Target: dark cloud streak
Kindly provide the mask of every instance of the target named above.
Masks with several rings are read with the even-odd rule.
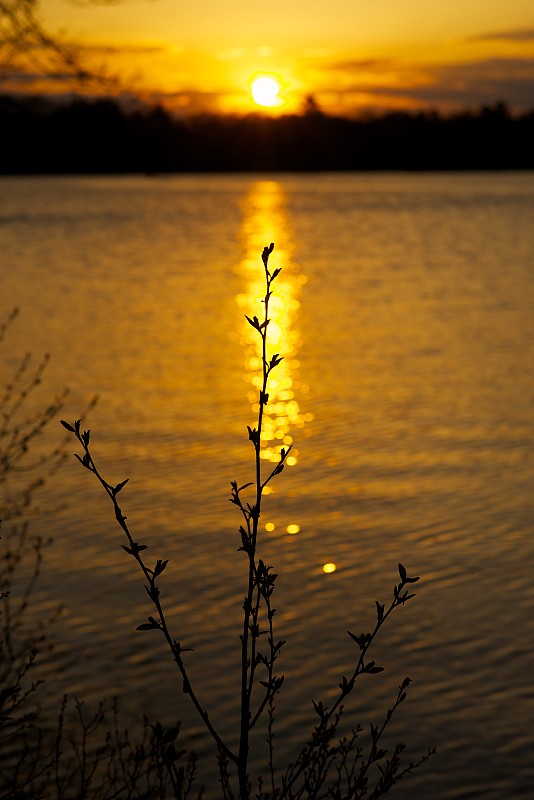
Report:
[[[381,105],[387,97],[402,99],[407,102],[436,106],[445,105],[450,107],[475,106],[502,101],[516,109],[523,110],[534,107],[534,58],[493,58],[471,62],[441,65],[415,65],[387,60],[371,62],[375,70],[369,69],[369,62],[357,61],[339,62],[326,68],[328,72],[342,72],[352,77],[351,84],[340,87],[332,86],[331,90],[340,97],[358,93],[364,93],[381,99]],[[397,81],[396,85],[388,85],[368,78],[371,70],[378,76],[387,71],[396,73]],[[360,74],[365,68],[368,74],[359,80]]]
[[[368,59],[340,61],[322,65],[322,70],[333,71],[341,71],[346,72],[367,70],[380,73],[387,70],[401,68],[401,62],[391,58],[376,58],[372,59]]]
[[[476,43],[479,42],[504,41],[513,42],[525,42],[534,41],[534,28],[524,28],[520,29],[516,29],[483,33],[468,37],[463,41]]]
[[[168,49],[166,45],[148,44],[125,44],[117,45],[73,43],[80,51],[94,53],[100,53],[104,55],[129,54],[135,54],[148,55],[165,52]]]

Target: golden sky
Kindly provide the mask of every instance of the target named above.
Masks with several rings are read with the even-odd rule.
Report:
[[[444,110],[477,106],[502,100],[517,109],[534,108],[534,1],[525,0],[277,0],[262,3],[246,0],[126,0],[108,3],[86,0],[42,0],[41,17],[50,31],[61,31],[66,40],[80,44],[83,57],[119,76],[125,88],[149,96],[186,113],[207,109],[226,112],[247,112],[256,109],[249,89],[253,75],[274,75],[281,85],[279,102],[270,113],[297,112],[310,93],[326,112],[351,114],[360,109],[436,107]]]

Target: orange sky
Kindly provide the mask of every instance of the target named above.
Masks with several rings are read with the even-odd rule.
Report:
[[[97,4],[88,0],[42,0],[41,16],[49,29],[82,46],[80,51],[88,63],[105,65],[108,70],[119,76],[125,88],[162,101],[183,113],[205,110],[242,113],[257,109],[250,93],[251,76],[266,73],[277,77],[281,85],[281,102],[271,113],[297,112],[311,93],[325,112],[351,114],[360,109],[436,107],[446,110],[502,100],[517,109],[534,108],[534,3],[530,0],[355,0],[273,0],[263,4],[241,0],[128,0]],[[51,90],[59,91],[66,81],[59,74]]]

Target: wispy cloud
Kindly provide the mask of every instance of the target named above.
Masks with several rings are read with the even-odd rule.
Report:
[[[520,28],[518,29],[505,30],[482,33],[471,36],[464,40],[467,42],[490,42],[494,41],[505,42],[534,42],[534,28]]]
[[[105,55],[130,54],[151,55],[168,51],[169,47],[165,44],[153,43],[132,43],[116,45],[100,43],[87,44],[81,43],[72,44],[80,51],[91,53],[97,53]]]
[[[17,65],[13,65],[2,74],[3,83],[27,87],[30,87],[42,84],[45,79],[47,83],[57,84],[58,86],[66,84],[72,84],[73,80],[73,74],[66,72],[50,70],[46,74],[29,69],[25,69],[24,66]]]
[[[380,106],[387,105],[387,99],[401,101],[406,105],[445,107],[473,107],[503,101],[516,109],[534,108],[534,58],[494,58],[470,62],[440,65],[410,64],[392,60],[358,60],[336,63],[329,66],[327,72],[331,77],[329,89],[339,96],[366,95],[370,103],[374,97]]]
[[[320,69],[329,72],[335,72],[348,74],[352,74],[373,73],[378,74],[389,73],[393,69],[406,69],[406,65],[392,58],[368,58],[364,59],[355,59],[326,62],[320,65]]]
[[[191,89],[176,91],[154,91],[147,93],[144,99],[150,102],[158,104],[162,104],[171,109],[178,115],[183,115],[188,116],[192,114],[216,111],[219,105],[221,97],[220,93],[208,91],[202,91]]]
[[[72,50],[79,53],[110,55],[122,54],[127,55],[131,54],[148,55],[148,56],[169,51],[169,45],[162,43],[129,43],[125,44],[85,43],[81,41],[58,38],[57,42],[61,46]],[[0,50],[9,48],[17,44],[19,52],[29,53],[30,52],[49,52],[50,48],[41,42],[25,42],[23,49],[20,45],[21,43],[17,37],[6,37],[0,40]],[[173,47],[173,52],[176,52],[177,48]]]
[[[487,102],[505,101],[514,108],[534,108],[534,58],[493,58],[472,63],[446,65],[433,69],[434,89],[439,89],[442,96],[449,98],[449,102],[473,105]]]

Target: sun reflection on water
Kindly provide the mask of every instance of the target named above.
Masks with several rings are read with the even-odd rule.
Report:
[[[259,411],[258,396],[261,385],[261,340],[245,319],[245,315],[257,316],[265,293],[265,286],[260,256],[264,246],[274,241],[275,249],[270,261],[270,269],[281,268],[282,272],[276,279],[269,305],[268,354],[278,353],[284,358],[269,377],[269,400],[264,412],[260,454],[263,459],[273,462],[278,462],[281,447],[294,445],[286,461],[287,466],[296,465],[298,458],[298,449],[294,443],[294,429],[300,429],[305,436],[310,434],[305,425],[313,419],[312,413],[302,413],[298,397],[309,389],[300,382],[298,354],[301,344],[297,321],[300,290],[307,280],[292,257],[292,241],[285,209],[285,197],[282,187],[275,181],[257,181],[245,197],[243,205],[244,219],[241,233],[246,253],[238,268],[246,280],[245,290],[235,298],[243,315],[241,339],[245,352],[245,378],[252,385],[248,395],[254,415]]]

